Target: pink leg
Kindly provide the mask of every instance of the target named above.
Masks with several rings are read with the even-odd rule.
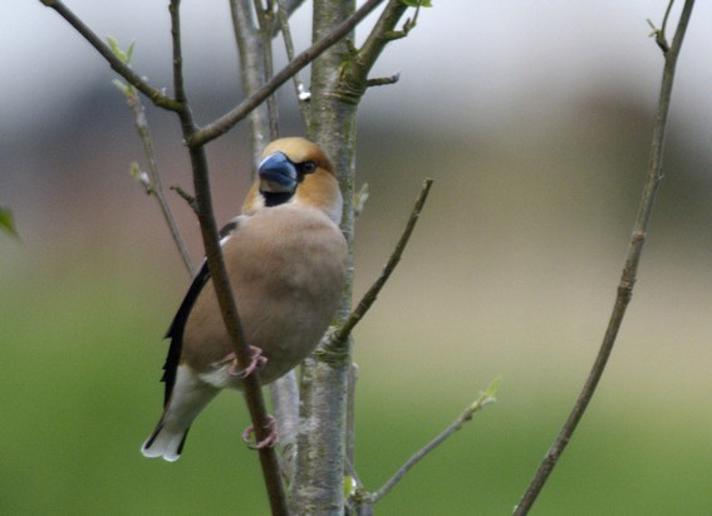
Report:
[[[250,443],[250,438],[254,431],[254,426],[251,424],[243,431],[242,436],[243,440],[247,443],[250,448],[259,450],[268,447],[272,447],[277,443],[278,437],[276,426],[276,419],[269,414],[267,426],[265,428],[269,430],[268,436],[255,444]]]
[[[231,362],[228,372],[229,375],[239,377],[243,379],[252,374],[259,368],[263,367],[267,364],[268,359],[262,355],[262,349],[254,346],[250,346],[251,357],[249,366],[241,370],[237,368],[239,367],[237,358],[234,352],[227,355],[220,363],[224,363]]]

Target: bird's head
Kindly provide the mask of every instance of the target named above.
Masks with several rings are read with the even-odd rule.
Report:
[[[249,213],[263,207],[269,208],[286,203],[298,203],[319,209],[325,212],[336,224],[340,223],[342,211],[342,199],[338,183],[330,161],[320,147],[311,141],[298,137],[289,137],[273,141],[265,149],[257,169],[258,176],[246,200],[243,211]]]

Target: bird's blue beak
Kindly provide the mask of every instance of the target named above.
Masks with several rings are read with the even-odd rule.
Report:
[[[297,170],[293,163],[281,152],[276,152],[269,155],[262,160],[258,167],[258,172],[260,179],[260,190],[264,192],[280,193],[294,192],[298,183],[298,175]]]

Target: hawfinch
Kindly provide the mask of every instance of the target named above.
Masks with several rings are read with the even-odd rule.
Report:
[[[254,362],[242,371],[238,369],[233,347],[225,329],[206,262],[202,264],[175,316],[166,336],[171,340],[162,379],[165,384],[164,412],[155,429],[141,447],[142,455],[174,461],[179,458],[191,423],[220,390],[226,388],[241,389],[243,377],[256,369],[262,384],[270,383],[296,366],[313,351],[334,316],[345,280],[347,245],[339,227],[342,211],[342,197],[331,163],[317,145],[303,138],[282,138],[267,145],[258,168],[258,177],[247,196],[241,215],[233,219],[221,241],[224,257],[247,342],[251,347]]]

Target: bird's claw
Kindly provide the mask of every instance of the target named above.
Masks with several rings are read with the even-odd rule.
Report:
[[[269,434],[262,440],[254,444],[250,442],[251,435],[254,433],[254,427],[251,423],[242,433],[242,439],[247,443],[248,447],[254,450],[259,450],[268,447],[272,447],[277,443],[278,437],[276,426],[276,421],[274,417],[270,415],[267,415],[268,421],[265,429],[269,430]]]
[[[227,372],[231,376],[243,379],[254,373],[256,370],[265,366],[268,360],[262,353],[262,349],[254,346],[250,346],[250,350],[251,356],[249,365],[243,369],[239,369],[239,364],[236,356],[234,352],[226,356],[223,362],[232,362]]]

